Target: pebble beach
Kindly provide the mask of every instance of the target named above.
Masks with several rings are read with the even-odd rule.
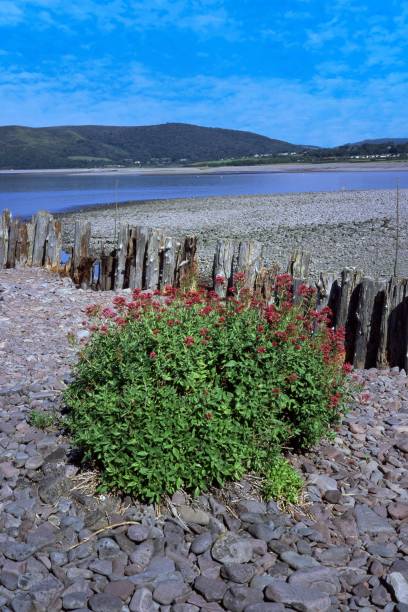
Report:
[[[120,224],[143,225],[158,228],[174,236],[197,235],[199,239],[198,253],[201,271],[206,275],[211,268],[216,239],[227,238],[238,240],[257,240],[265,244],[266,263],[278,262],[284,270],[291,253],[295,248],[301,248],[310,252],[312,257],[311,276],[317,276],[320,271],[340,272],[345,266],[357,267],[366,274],[379,278],[388,278],[392,273],[394,265],[396,240],[396,192],[391,190],[352,191],[229,197],[215,197],[121,203],[117,206],[91,206],[60,215],[64,226],[64,242],[67,247],[72,243],[75,219],[85,219],[91,222],[94,249],[98,251],[102,246],[113,247],[115,243],[115,227],[117,232]],[[398,274],[408,275],[408,190],[400,190],[399,195],[400,216]]]
[[[98,293],[75,289],[70,281],[39,269],[0,270],[0,569],[0,609],[5,612],[52,612],[62,610],[105,612],[217,612],[346,611],[350,610],[404,612],[408,609],[408,379],[405,372],[397,369],[357,371],[353,375],[361,385],[332,441],[325,442],[308,454],[293,456],[292,461],[302,473],[306,483],[303,503],[299,507],[283,508],[261,499],[254,483],[249,480],[203,495],[193,501],[180,491],[162,507],[145,506],[131,499],[95,493],[96,474],[81,468],[60,421],[63,390],[70,380],[77,354],[88,333],[82,325],[84,307],[91,302],[109,304],[114,292]],[[54,415],[54,424],[44,430],[36,428],[29,418],[33,409]]]

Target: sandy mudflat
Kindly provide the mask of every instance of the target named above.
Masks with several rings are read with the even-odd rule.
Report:
[[[395,251],[395,225],[396,193],[390,190],[362,191],[290,194],[262,196],[215,197],[121,203],[116,214],[114,206],[89,207],[63,214],[65,245],[72,241],[74,223],[77,218],[91,221],[94,246],[113,245],[115,241],[114,234],[120,223],[135,225],[145,225],[161,229],[169,235],[178,236],[194,234],[199,236],[199,256],[201,268],[208,271],[211,265],[215,244],[218,238],[230,238],[236,240],[257,240],[264,243],[267,262],[278,261],[284,268],[292,250],[299,247],[308,250],[312,256],[312,274],[327,270],[337,272],[346,266],[354,266],[371,275],[386,277],[392,274]],[[400,274],[408,275],[408,190],[400,190],[400,250],[398,270]]]
[[[247,173],[295,172],[366,171],[408,171],[408,161],[379,161],[377,162],[349,162],[317,163],[287,163],[252,166],[223,166],[212,168],[204,166],[191,167],[137,168],[95,168],[89,169],[85,168],[25,170],[0,170],[0,174],[72,174],[113,175],[153,175],[202,174],[224,174]]]

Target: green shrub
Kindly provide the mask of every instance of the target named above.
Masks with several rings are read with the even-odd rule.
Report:
[[[100,311],[97,306],[88,306],[88,313],[94,320],[92,337],[81,353],[74,380],[64,396],[70,413],[69,425],[76,443],[83,449],[85,458],[99,464],[105,487],[133,494],[145,500],[154,501],[181,488],[197,493],[211,485],[222,485],[226,480],[237,479],[251,471],[266,477],[271,494],[271,468],[275,464],[283,446],[307,447],[316,443],[339,418],[345,392],[342,348],[343,336],[327,328],[327,311],[317,314],[312,310],[313,292],[302,286],[296,305],[292,305],[290,276],[277,277],[275,304],[265,307],[242,289],[223,303],[214,292],[203,290],[181,292],[168,287],[162,293],[146,294],[135,289],[131,303],[117,295],[113,308]],[[291,492],[295,485],[289,476],[288,487]]]
[[[266,499],[273,499],[277,501],[282,501],[294,504],[298,503],[303,484],[302,478],[286,459],[278,456],[271,466],[264,480],[263,493]]]
[[[56,414],[47,412],[32,410],[29,415],[28,420],[29,424],[36,428],[44,430],[49,428],[55,424],[56,418]]]

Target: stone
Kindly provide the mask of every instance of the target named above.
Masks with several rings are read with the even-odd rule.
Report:
[[[182,505],[178,507],[178,511],[181,517],[187,524],[192,523],[205,526],[209,524],[210,519],[210,515],[206,512],[200,509],[196,509],[186,505]]]
[[[143,542],[149,538],[150,532],[150,528],[144,525],[133,525],[128,528],[127,533],[128,538],[133,541],[139,543]]]
[[[262,603],[264,599],[262,590],[261,590],[240,585],[233,585],[226,592],[223,599],[223,606],[228,610],[232,612],[242,612],[247,609],[248,606],[258,603]]]
[[[118,544],[111,538],[101,538],[97,544],[97,549],[100,559],[104,560],[108,559],[112,559],[116,557],[121,553],[120,548]]]
[[[69,479],[61,477],[47,476],[41,480],[38,489],[38,494],[41,500],[46,504],[53,505],[59,497],[65,497],[69,492],[71,488],[71,484]]]
[[[371,603],[380,608],[384,608],[387,604],[389,602],[390,598],[388,591],[381,585],[376,586],[378,587],[373,588],[370,597]]]
[[[30,457],[26,460],[25,464],[25,468],[28,470],[36,470],[40,468],[43,465],[44,461],[43,457],[39,454]]]
[[[109,577],[112,573],[112,560],[108,559],[100,560],[102,559],[96,559],[89,564],[89,569],[95,573]]]
[[[217,561],[224,564],[229,563],[248,563],[252,558],[253,554],[253,550],[251,542],[231,532],[226,532],[217,539],[212,547],[212,557]]]
[[[153,603],[152,592],[147,588],[141,588],[136,590],[129,604],[129,610],[132,612],[152,612],[156,609]]]
[[[6,558],[15,561],[23,561],[27,559],[33,555],[37,550],[36,546],[29,544],[22,543],[9,540],[5,540],[7,541],[0,542],[0,550]]]
[[[221,601],[228,587],[228,585],[223,581],[219,579],[214,579],[201,575],[196,578],[194,585],[195,590],[199,592],[208,602]]]
[[[308,555],[301,555],[293,551],[284,551],[280,556],[281,559],[291,567],[295,569],[303,569],[317,567],[320,565],[314,558]]]
[[[339,504],[342,498],[340,491],[336,490],[328,490],[324,493],[323,497],[326,501],[332,504]]]
[[[267,586],[265,590],[265,595],[268,600],[289,605],[304,612],[327,612],[331,606],[331,601],[328,595],[312,587],[305,589],[299,586],[295,586],[279,580],[276,580],[275,584]]]
[[[381,517],[365,504],[360,504],[355,507],[354,513],[356,517],[357,525],[360,533],[366,533],[371,535],[384,534],[394,534],[395,532],[392,526],[387,519]]]
[[[130,598],[133,593],[135,589],[135,585],[129,580],[124,579],[122,580],[117,580],[109,583],[103,592],[105,593],[119,597],[122,601],[126,601]]]
[[[404,438],[397,440],[396,444],[395,442],[395,447],[402,452],[408,454],[408,439],[406,436]]]
[[[398,548],[393,544],[379,543],[377,544],[371,544],[367,546],[367,551],[375,557],[392,558],[396,556]]]
[[[408,518],[408,503],[396,502],[397,503],[392,503],[388,505],[387,510],[389,515],[392,519],[401,521]]]
[[[387,581],[391,588],[397,602],[403,604],[408,604],[408,582],[402,574],[398,572],[391,572],[387,577]]]
[[[282,604],[267,602],[259,603],[251,604],[245,608],[244,612],[284,612],[287,608]]]
[[[37,583],[30,587],[30,595],[34,603],[35,609],[44,610],[52,609],[64,589],[64,584],[52,576],[49,577]]]
[[[88,604],[90,608],[93,612],[121,612],[122,608],[122,601],[119,597],[103,593],[97,593],[89,599]]]
[[[63,600],[63,606],[65,610],[75,610],[81,608],[86,608],[87,604],[88,596],[86,592],[75,592],[63,595],[62,602]]]
[[[320,474],[313,473],[315,474],[310,474],[308,480],[309,484],[316,485],[320,491],[324,494],[328,491],[337,490],[337,484],[336,480],[330,477]]]
[[[191,545],[191,550],[194,554],[199,555],[203,553],[208,550],[212,546],[213,538],[210,532],[205,532],[195,537]]]
[[[153,592],[153,599],[160,604],[165,605],[169,605],[174,602],[178,599],[187,596],[189,589],[187,585],[183,582],[179,580],[171,579],[163,579],[156,587]]]
[[[249,583],[252,579],[255,573],[255,565],[246,564],[232,563],[230,564],[224,564],[221,569],[221,575],[226,579],[239,584]]]

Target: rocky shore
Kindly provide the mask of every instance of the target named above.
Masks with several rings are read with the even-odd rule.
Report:
[[[199,237],[199,258],[201,271],[206,275],[212,264],[215,244],[218,238],[231,238],[237,240],[258,240],[265,244],[266,262],[277,262],[285,268],[290,254],[294,248],[301,248],[310,252],[312,256],[311,275],[326,271],[338,272],[346,266],[356,267],[373,276],[388,278],[393,272],[395,253],[395,240],[396,192],[391,190],[378,191],[349,191],[253,196],[197,198],[190,199],[137,202],[120,204],[116,212],[114,206],[93,206],[61,215],[64,222],[64,241],[66,246],[72,243],[75,219],[88,219],[92,225],[93,245],[98,252],[103,244],[113,248],[115,230],[122,223],[160,228],[174,236],[193,234]],[[399,195],[400,205],[400,248],[398,273],[408,276],[408,190],[402,190]]]
[[[407,612],[408,606],[408,378],[403,370],[361,371],[354,373],[365,388],[356,396],[333,442],[326,442],[309,454],[292,457],[306,479],[305,504],[285,512],[272,501],[261,501],[251,480],[202,496],[193,503],[181,492],[161,508],[146,506],[127,498],[95,495],[95,475],[79,467],[75,451],[60,426],[61,394],[69,380],[79,347],[87,334],[82,325],[83,308],[91,302],[109,303],[113,294],[76,290],[70,282],[38,269],[0,270],[0,611],[5,612],[52,612],[62,610],[105,612],[223,612],[323,611],[376,610]],[[55,416],[55,424],[43,430],[36,428],[30,416],[33,410]]]

